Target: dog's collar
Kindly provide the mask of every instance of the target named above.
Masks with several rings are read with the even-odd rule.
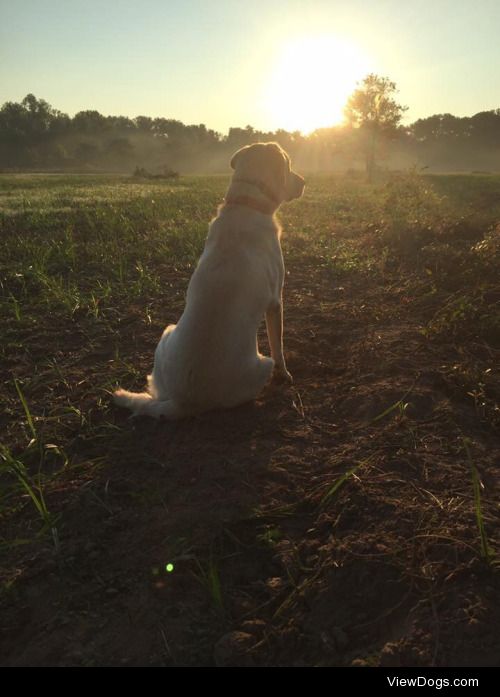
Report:
[[[276,208],[276,204],[268,202],[249,196],[243,195],[233,195],[235,196],[230,196],[225,199],[225,206],[231,206],[235,205],[244,206],[250,208],[267,215],[272,215]]]
[[[232,183],[242,183],[251,185],[255,187],[270,200],[279,205],[281,201],[276,195],[273,190],[269,187],[263,182],[259,180],[253,179],[249,179],[238,177],[232,178]]]

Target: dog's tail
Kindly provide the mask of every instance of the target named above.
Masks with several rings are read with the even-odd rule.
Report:
[[[136,393],[131,392],[121,389],[115,391],[113,397],[116,405],[130,409],[134,416],[143,415],[151,416],[155,418],[164,417],[168,419],[174,419],[181,418],[184,414],[178,406],[172,399],[162,400],[157,399],[148,392]]]

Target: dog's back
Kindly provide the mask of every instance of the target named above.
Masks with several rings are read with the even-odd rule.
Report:
[[[185,408],[193,411],[233,405],[235,388],[239,382],[245,381],[247,371],[252,369],[257,358],[256,335],[260,323],[273,295],[278,299],[283,275],[283,262],[277,235],[277,224],[270,218],[254,211],[243,212],[239,209],[223,209],[211,225],[204,251],[189,284],[185,310],[174,330],[158,345],[153,376],[159,399],[173,399]]]

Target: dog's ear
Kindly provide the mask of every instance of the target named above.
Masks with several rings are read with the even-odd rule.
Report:
[[[288,177],[290,170],[290,165],[288,156],[278,143],[272,142],[266,144],[266,151],[268,155],[267,162],[269,170],[272,174],[275,188],[280,191],[284,191],[286,189]]]
[[[237,161],[242,154],[252,146],[247,146],[243,147],[236,152],[234,154],[230,162],[230,165],[232,169],[236,169],[236,165]]]

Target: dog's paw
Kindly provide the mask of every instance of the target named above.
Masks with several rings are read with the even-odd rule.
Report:
[[[289,371],[283,366],[275,366],[273,374],[273,381],[280,383],[284,383],[293,384],[293,378]]]

